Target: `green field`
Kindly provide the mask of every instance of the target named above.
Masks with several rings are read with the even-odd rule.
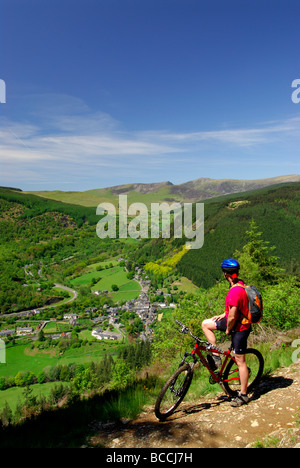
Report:
[[[30,371],[37,377],[45,368],[52,367],[56,365],[66,365],[74,363],[79,364],[86,364],[92,361],[95,362],[102,360],[105,354],[110,354],[114,358],[121,346],[113,342],[95,342],[79,348],[70,348],[61,355],[57,348],[45,351],[31,350],[30,345],[18,345],[6,348],[6,363],[0,363],[0,377],[15,377],[20,372],[25,372]],[[14,411],[18,398],[22,399],[22,395],[24,391],[24,387],[12,387],[5,390],[0,390],[0,412],[6,401]],[[42,384],[35,384],[31,386],[35,395],[49,395],[52,387],[58,382],[49,382]]]
[[[92,284],[92,280],[95,278],[99,278],[99,279],[103,276],[103,272],[101,271],[91,271],[88,273],[86,273],[72,280],[71,281],[72,286],[77,287],[75,286],[88,285]]]
[[[66,203],[88,207],[97,207],[100,203],[107,202],[112,203],[118,210],[118,194],[113,192],[110,188],[104,188],[102,189],[96,189],[79,192],[72,191],[68,192],[60,191],[46,191],[24,192],[24,193],[36,195],[41,197]],[[137,192],[128,186],[127,199],[129,205],[140,201],[150,208],[152,202],[162,202],[168,199],[172,198],[171,190],[170,186],[161,187],[157,191],[146,193]]]
[[[134,280],[130,280],[127,278],[127,274],[123,267],[119,266],[116,261],[112,262],[110,261],[105,264],[115,263],[115,266],[99,271],[96,270],[96,264],[89,267],[90,271],[72,280],[71,279],[72,286],[91,285],[93,280],[98,279],[97,283],[90,287],[92,291],[108,291],[114,301],[129,300],[138,297],[141,290],[139,283]],[[119,290],[115,292],[112,289],[112,285],[118,285]]]
[[[171,285],[171,287],[176,285],[178,289],[178,291],[183,291],[189,293],[196,293],[199,291],[199,287],[193,284],[193,282],[187,278],[183,276],[184,277],[181,277],[179,281],[175,282]]]
[[[13,412],[15,411],[18,401],[23,399],[24,387],[12,387],[7,389],[0,392],[0,411],[4,407],[6,402],[8,403]],[[51,390],[54,386],[58,384],[58,382],[47,382],[49,383],[31,385],[31,389],[33,390],[33,395],[38,396],[43,395],[47,397],[50,395]],[[67,383],[59,382],[59,384],[67,385]]]
[[[88,266],[87,269],[89,271],[97,271],[97,268],[101,266],[103,268],[107,267],[109,265],[113,266],[117,266],[119,263],[118,259],[117,257],[113,257],[103,261],[96,263],[94,263]]]
[[[6,363],[0,363],[0,377],[6,377],[15,376],[17,373],[30,370],[37,376],[45,367],[72,363],[81,364],[101,359],[105,354],[117,352],[119,345],[114,343],[108,343],[96,342],[80,348],[71,348],[65,351],[61,356],[57,348],[43,352],[44,351],[30,350],[29,344],[10,347],[6,348]]]

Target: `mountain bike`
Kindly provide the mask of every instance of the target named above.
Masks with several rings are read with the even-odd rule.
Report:
[[[162,422],[172,415],[183,400],[189,389],[193,378],[194,368],[198,360],[207,368],[210,374],[210,384],[218,383],[228,397],[235,397],[240,390],[240,383],[239,370],[232,352],[232,346],[226,351],[208,342],[201,339],[193,334],[186,325],[176,320],[180,328],[174,327],[181,333],[188,334],[196,341],[192,352],[186,352],[176,371],[167,381],[163,387],[157,399],[155,407],[155,415]],[[247,366],[249,371],[248,394],[253,393],[261,378],[264,366],[264,358],[258,350],[248,348],[245,353]],[[211,353],[218,354],[224,358],[221,368],[217,371]],[[192,358],[192,362],[186,362],[188,358]],[[203,351],[208,353],[205,358]]]

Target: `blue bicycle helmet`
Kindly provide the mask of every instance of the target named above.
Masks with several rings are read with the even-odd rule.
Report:
[[[225,260],[224,260],[221,265],[221,268],[224,269],[240,269],[240,265],[238,261],[234,259],[230,258]]]

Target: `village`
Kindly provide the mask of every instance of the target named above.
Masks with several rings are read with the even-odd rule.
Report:
[[[137,299],[128,300],[121,308],[115,307],[104,306],[107,315],[102,316],[92,319],[95,324],[101,324],[109,315],[109,323],[120,330],[122,324],[120,321],[120,312],[126,311],[135,313],[140,319],[143,324],[144,330],[140,334],[139,338],[144,341],[151,339],[154,333],[151,327],[153,323],[162,313],[165,308],[176,308],[175,303],[168,304],[165,302],[157,302],[151,303],[149,296],[145,291],[142,291]],[[99,339],[112,339],[110,340],[122,339],[122,333],[116,333],[104,331],[100,328],[93,330],[92,335]],[[95,312],[95,309],[90,310],[88,309],[84,312]],[[157,292],[163,296],[162,291]]]
[[[154,295],[160,298],[159,302],[151,302],[149,291],[151,282],[140,267],[135,267],[135,279],[141,286],[141,292],[137,298],[126,301],[126,303],[120,306],[118,304],[112,306],[105,304],[100,307],[87,308],[81,313],[71,311],[63,314],[63,320],[68,326],[68,331],[61,333],[46,333],[53,339],[59,339],[62,335],[69,336],[74,327],[81,329],[85,328],[81,319],[84,317],[89,317],[92,324],[91,336],[98,340],[120,341],[126,337],[125,323],[121,321],[124,316],[124,312],[129,312],[132,321],[134,321],[134,315],[138,317],[142,325],[137,337],[143,341],[151,340],[153,336],[154,332],[151,327],[155,320],[161,320],[164,309],[177,307],[174,303],[170,303],[169,298],[170,294],[165,293],[161,290],[155,290]],[[28,337],[35,340],[41,330],[46,330],[47,324],[59,322],[56,318],[52,318],[45,320],[37,320],[42,309],[35,309],[17,314],[16,315],[15,327],[5,328],[0,330],[0,337],[6,338],[11,337],[15,338]],[[100,296],[107,295],[108,291],[95,291],[96,295]]]

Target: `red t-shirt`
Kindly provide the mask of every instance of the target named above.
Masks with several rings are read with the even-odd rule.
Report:
[[[226,297],[225,302],[225,310],[226,316],[228,319],[229,311],[230,307],[237,307],[242,319],[243,318],[242,314],[246,316],[248,311],[249,303],[246,291],[241,287],[237,286],[233,286],[229,291]],[[242,331],[246,330],[250,328],[251,324],[241,324],[239,320],[238,320],[234,328],[237,331]],[[238,283],[244,285],[245,283],[241,279]]]

